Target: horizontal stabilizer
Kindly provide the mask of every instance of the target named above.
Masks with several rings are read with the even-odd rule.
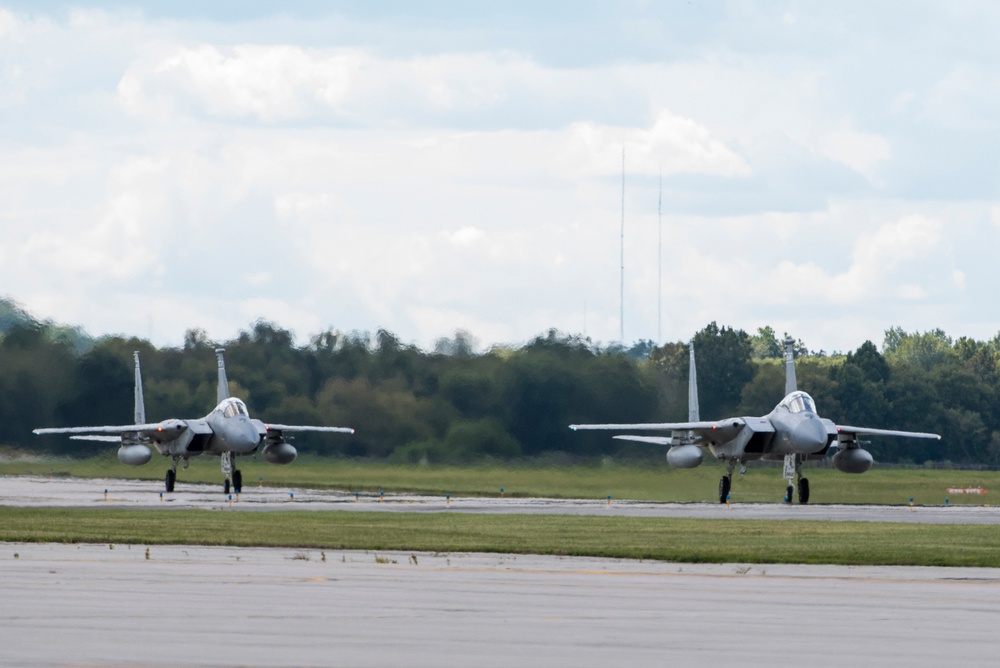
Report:
[[[673,445],[673,437],[642,436],[632,435],[619,435],[613,437],[614,439],[659,445]]]
[[[890,430],[838,425],[836,427],[838,433],[845,434],[891,436],[917,438],[941,440],[941,436],[937,434],[922,432],[917,432]]]

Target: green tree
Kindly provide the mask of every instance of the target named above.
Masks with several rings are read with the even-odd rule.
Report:
[[[772,359],[784,357],[784,349],[783,345],[777,338],[774,329],[768,326],[758,328],[757,333],[751,337],[751,343],[752,357],[755,359]]]
[[[922,333],[908,333],[897,326],[886,331],[883,347],[886,359],[891,363],[916,366],[926,371],[937,365],[946,363],[957,357],[952,348],[952,341],[943,330],[937,329]]]

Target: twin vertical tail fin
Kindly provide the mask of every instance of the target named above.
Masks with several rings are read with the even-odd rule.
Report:
[[[224,357],[224,349],[219,348],[215,351],[217,356],[218,370],[217,403],[220,403],[229,397],[228,381],[226,375]]]
[[[700,411],[698,399],[695,353],[692,341],[689,345],[689,354],[690,358],[689,365],[689,412],[688,419],[691,423],[700,421]]]
[[[146,417],[139,357],[139,351],[134,351],[135,373],[134,404],[134,420],[137,425],[146,423]]]
[[[794,362],[794,345],[795,341],[790,337],[786,337],[784,341],[785,347],[786,380],[785,389],[785,396],[793,392],[797,391],[797,383]]]

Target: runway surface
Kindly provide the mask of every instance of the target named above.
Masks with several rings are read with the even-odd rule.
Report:
[[[1000,571],[992,569],[704,565],[514,555],[334,552],[312,550],[162,546],[143,546],[0,544],[0,666],[94,665],[198,666],[488,666],[739,665],[743,666],[808,665],[993,666],[1000,646],[995,630],[1000,614]]]
[[[162,485],[155,481],[32,477],[28,476],[0,476],[0,506],[33,507],[107,507],[139,509],[203,508],[238,511],[319,510],[402,512],[451,512],[529,514],[615,515],[623,516],[747,519],[788,519],[955,524],[1000,524],[1000,506],[883,506],[755,504],[659,503],[616,500],[607,501],[530,498],[481,498],[405,495],[358,495],[335,491],[247,486],[242,494],[229,499],[221,493],[219,486],[178,483],[174,493],[161,495]]]

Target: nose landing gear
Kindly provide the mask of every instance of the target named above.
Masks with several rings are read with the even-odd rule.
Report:
[[[231,452],[221,455],[221,469],[225,477],[224,484],[224,494],[229,495],[231,491],[237,494],[241,493],[242,487],[242,473],[235,468],[235,454]]]
[[[792,503],[797,487],[798,495],[799,504],[807,504],[810,497],[810,492],[809,479],[802,477],[802,460],[800,455],[785,455],[784,466],[784,477],[789,483],[786,489],[784,500],[785,503]],[[796,480],[797,484],[793,486],[792,482],[793,478]]]

